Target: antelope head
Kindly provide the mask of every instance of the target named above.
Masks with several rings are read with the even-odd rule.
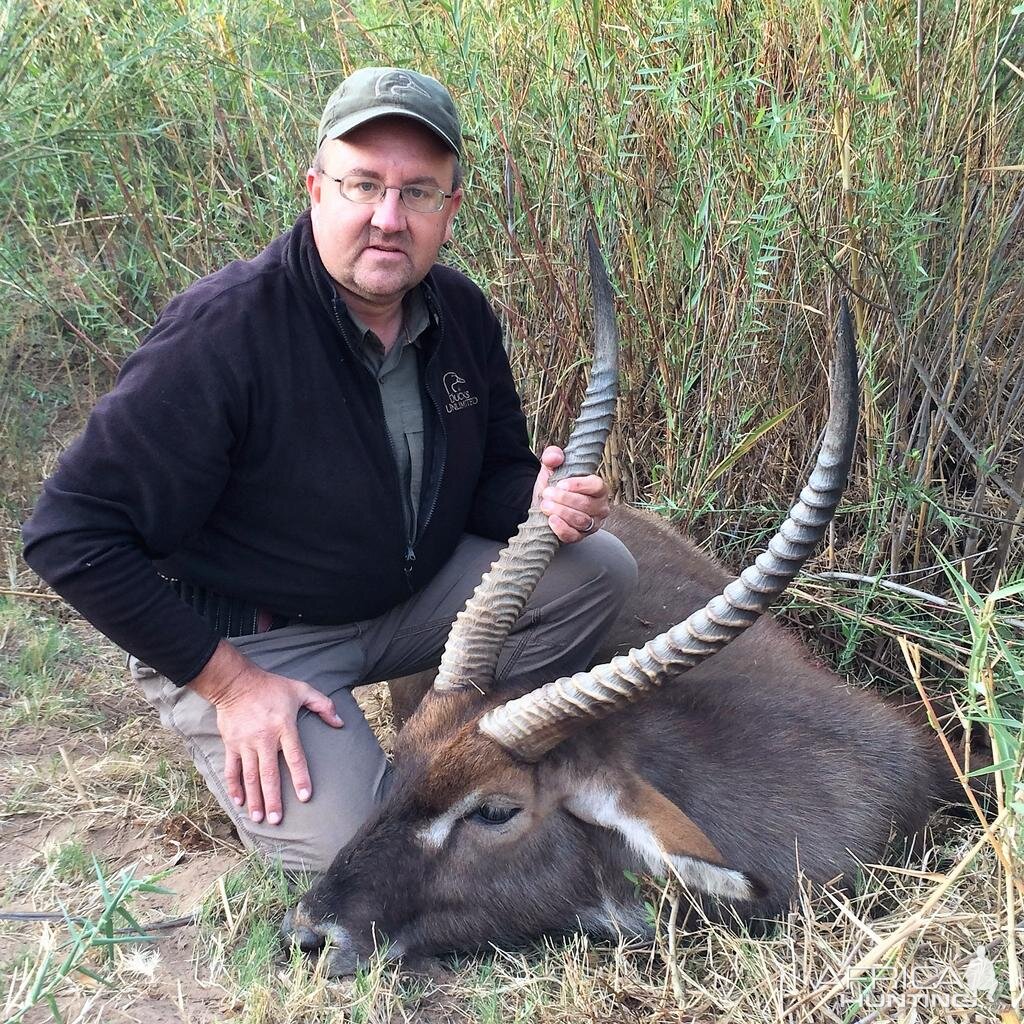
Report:
[[[724,859],[706,832],[645,779],[637,759],[645,752],[614,742],[613,720],[600,726],[600,743],[590,724],[644,697],[722,648],[751,624],[788,585],[828,526],[849,470],[857,417],[856,356],[844,302],[831,385],[831,415],[815,469],[785,523],[759,558],[709,604],[672,629],[606,665],[534,688],[492,690],[498,652],[559,543],[536,508],[478,587],[451,630],[434,688],[396,742],[392,785],[377,813],[339,853],[329,869],[288,915],[283,931],[310,952],[329,942],[328,969],[332,975],[349,973],[378,947],[408,957],[522,941],[545,933],[575,930],[640,932],[644,925],[626,869],[676,875],[691,891],[742,904],[761,896],[760,882]],[[590,259],[595,311],[595,356],[586,398],[559,475],[579,475],[596,471],[615,403],[617,346],[611,289],[600,255],[591,241]]]

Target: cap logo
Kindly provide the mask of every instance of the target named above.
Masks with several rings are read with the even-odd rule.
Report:
[[[380,77],[375,86],[375,96],[384,98],[392,97],[402,102],[410,103],[415,95],[429,100],[432,98],[425,89],[413,80],[409,74],[401,71],[392,71]]]

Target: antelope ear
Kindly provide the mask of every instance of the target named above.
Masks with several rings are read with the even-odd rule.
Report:
[[[671,801],[634,772],[613,779],[606,775],[597,779],[580,780],[578,787],[564,799],[564,808],[580,819],[617,832],[646,863],[651,871],[664,875],[666,865],[692,890],[737,900],[752,900],[764,894],[761,883],[742,872],[725,864],[724,858],[701,828]]]

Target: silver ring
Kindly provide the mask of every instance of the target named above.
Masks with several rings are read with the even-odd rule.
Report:
[[[590,525],[581,531],[584,535],[589,535],[595,530],[596,526],[596,519],[591,514],[590,519]]]

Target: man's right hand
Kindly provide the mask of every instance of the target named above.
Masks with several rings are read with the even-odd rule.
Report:
[[[298,800],[306,802],[312,794],[312,784],[297,728],[297,714],[302,707],[308,708],[329,725],[339,728],[343,725],[331,699],[306,683],[264,671],[246,658],[226,640],[222,640],[204,669],[187,685],[217,708],[217,726],[225,746],[225,780],[229,796],[237,806],[247,805],[250,818],[255,822],[261,822],[265,816],[269,824],[276,825],[282,820],[281,784],[278,752],[283,753]]]

